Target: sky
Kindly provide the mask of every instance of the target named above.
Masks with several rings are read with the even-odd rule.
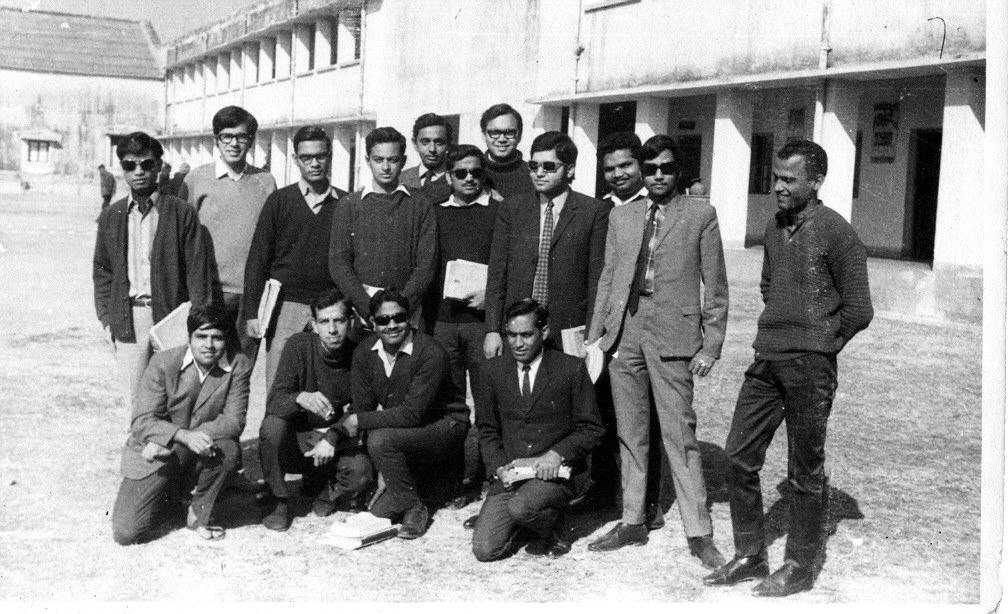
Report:
[[[141,20],[145,19],[150,21],[162,42],[169,41],[191,30],[223,18],[240,8],[256,4],[259,0],[0,0],[0,5],[41,10],[90,15],[109,16],[127,19]]]

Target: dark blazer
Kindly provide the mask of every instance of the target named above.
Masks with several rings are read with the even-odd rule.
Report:
[[[537,457],[551,449],[557,452],[573,470],[572,480],[577,493],[587,488],[587,461],[591,452],[600,442],[605,431],[596,402],[595,392],[583,361],[547,347],[543,349],[543,357],[533,386],[530,403],[526,403],[521,397],[517,361],[508,354],[489,359],[480,370],[481,395],[477,396],[476,421],[479,432],[480,450],[489,476],[494,475],[496,469],[518,458]]]
[[[194,403],[184,387],[179,386],[180,370],[188,345],[182,345],[153,355],[143,375],[131,422],[131,433],[123,449],[121,469],[124,478],[141,479],[157,471],[165,462],[159,459],[147,460],[141,454],[147,442],[154,442],[170,449],[173,436],[180,428],[205,432],[213,438],[238,440],[245,425],[252,365],[244,355],[238,354],[231,362],[232,369],[229,373],[216,364],[204,380]],[[195,364],[186,368],[196,369]]]
[[[610,207],[601,201],[571,190],[554,227],[550,249],[548,292],[549,323],[553,338],[559,339],[561,330],[586,324],[590,321],[597,284],[604,262],[606,232]],[[500,207],[495,226],[488,272],[486,299],[486,323],[488,332],[501,332],[504,309],[515,301],[531,296],[538,257],[540,204],[537,195],[532,197],[506,198]]]
[[[725,336],[728,311],[728,287],[722,243],[715,210],[707,199],[678,195],[666,206],[664,224],[659,228],[655,253],[655,292],[653,299],[661,315],[653,323],[661,328],[647,332],[662,356],[691,357],[699,351],[713,358],[719,358]],[[593,319],[586,338],[590,343],[600,338],[603,352],[612,349],[620,334],[647,220],[647,200],[639,200],[614,209],[610,214],[604,267],[598,283]],[[701,281],[703,290],[701,303]]]
[[[172,196],[160,195],[157,203],[158,223],[152,247],[151,268],[151,293],[153,322],[158,322],[179,305],[188,300],[196,304],[204,302],[211,296],[212,265],[202,239],[196,210],[183,200]],[[119,200],[102,211],[99,217],[93,260],[94,299],[97,316],[103,325],[109,328],[114,339],[124,342],[136,342],[130,302],[127,255],[128,245],[127,197]]]
[[[421,186],[420,176],[422,172],[426,172],[426,168],[420,165],[405,169],[400,175],[400,183],[404,185],[412,191],[416,190],[422,193],[435,205],[445,202],[452,193],[452,189],[447,172],[437,179],[426,186]]]

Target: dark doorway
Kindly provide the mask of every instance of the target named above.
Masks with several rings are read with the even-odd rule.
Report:
[[[636,114],[636,101],[626,101],[622,102],[601,104],[599,110],[598,141],[613,133],[621,131],[633,132],[635,128]],[[596,186],[596,197],[601,197],[610,191],[604,179],[600,161],[597,165]]]
[[[942,130],[930,129],[913,131],[910,136],[907,193],[904,232],[904,248],[906,256],[914,260],[929,262],[933,261],[935,236],[942,136]]]
[[[683,134],[678,136],[677,140],[682,158],[682,168],[679,179],[679,184],[680,192],[684,193],[694,180],[701,179],[700,175],[701,159],[702,135],[698,134]],[[703,183],[709,186],[708,182]]]

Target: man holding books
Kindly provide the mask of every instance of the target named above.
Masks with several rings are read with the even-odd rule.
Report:
[[[590,484],[586,460],[604,432],[592,385],[584,362],[543,345],[550,332],[548,310],[532,299],[523,299],[511,305],[505,312],[506,335],[511,355],[496,356],[485,364],[481,378],[481,393],[477,398],[477,423],[484,462],[493,481],[476,523],[472,544],[476,559],[483,562],[500,559],[512,551],[521,527],[531,529],[537,537],[526,549],[530,554],[557,557],[570,552],[570,543],[562,529],[562,510],[573,499],[584,492]]]

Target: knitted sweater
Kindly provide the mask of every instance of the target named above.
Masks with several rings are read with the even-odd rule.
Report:
[[[225,292],[239,294],[243,293],[245,266],[257,221],[267,196],[276,189],[275,180],[269,172],[249,165],[239,180],[235,181],[226,176],[222,178],[216,177],[215,163],[209,163],[193,169],[186,177],[181,195],[198,210],[200,221],[209,234],[221,289]]]
[[[438,298],[437,321],[454,323],[483,322],[485,318],[485,311],[471,308],[456,300],[442,299],[447,262],[458,259],[485,264],[489,264],[490,250],[499,201],[491,199],[487,206],[476,204],[465,207],[445,206],[437,205],[435,209],[438,230],[439,248],[439,265],[438,274],[431,290]]]
[[[796,229],[789,239],[787,230],[778,228],[774,218],[769,219],[764,238],[764,259],[760,286],[765,306],[759,319],[756,338],[753,345],[759,358],[773,359],[806,352],[837,354],[855,334],[867,327],[873,316],[868,280],[865,249],[850,224],[840,215],[820,203],[811,204],[796,216]]]
[[[535,189],[530,176],[530,171],[522,156],[521,152],[516,151],[512,159],[502,162],[495,161],[488,152],[486,156],[486,166],[487,176],[491,185],[503,198],[518,197],[524,195],[535,196]]]

